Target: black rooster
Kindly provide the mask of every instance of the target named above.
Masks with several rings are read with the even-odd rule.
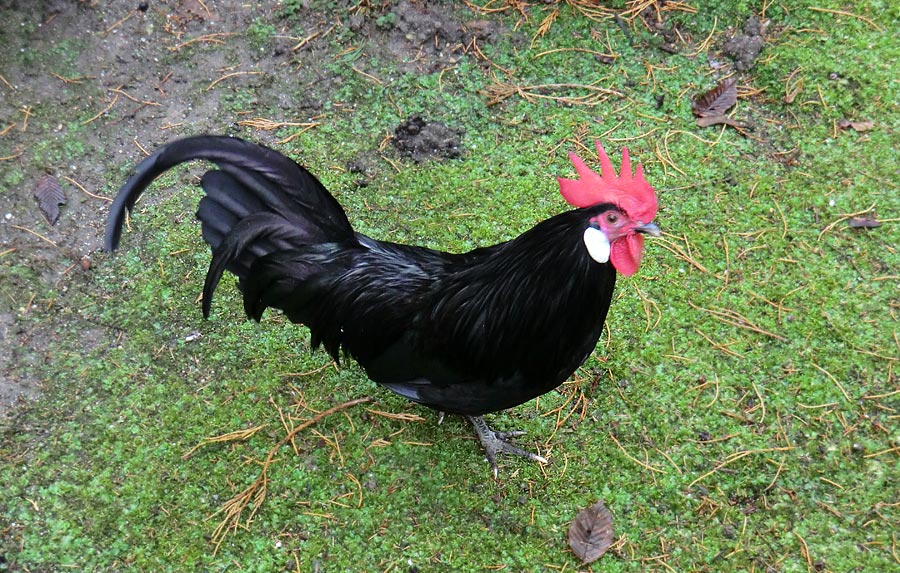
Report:
[[[112,203],[106,229],[105,250],[117,249],[127,208],[130,212],[142,191],[160,174],[178,164],[195,159],[211,160],[219,169],[206,172],[201,184],[206,193],[197,210],[203,237],[213,252],[203,291],[202,310],[208,317],[213,294],[225,269],[237,275],[247,315],[258,321],[268,306],[282,310],[291,321],[309,326],[313,348],[321,343],[336,361],[342,350],[358,362],[372,380],[402,396],[436,410],[465,416],[473,423],[496,477],[496,453],[505,451],[545,463],[544,459],[508,443],[508,437],[518,434],[492,431],[480,416],[526,402],[561,385],[595,349],[611,300],[617,273],[633,275],[642,257],[643,234],[658,235],[660,230],[652,222],[657,210],[656,194],[644,178],[640,164],[633,175],[626,149],[619,178],[598,142],[602,176],[592,171],[574,154],[570,154],[580,180],[559,179],[561,193],[576,209],[551,217],[511,241],[458,254],[376,240],[355,232],[340,205],[310,172],[274,150],[235,138],[203,135],[175,141],[143,160]]]

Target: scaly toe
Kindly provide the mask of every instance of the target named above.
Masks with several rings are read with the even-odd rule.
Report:
[[[523,431],[497,432],[490,428],[481,416],[467,416],[475,429],[492,469],[493,474],[496,480],[499,471],[496,461],[497,454],[501,452],[522,457],[544,464],[549,463],[546,458],[518,447],[508,442],[507,439],[525,434]]]

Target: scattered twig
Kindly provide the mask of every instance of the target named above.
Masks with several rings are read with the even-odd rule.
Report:
[[[694,330],[714,348],[728,355],[738,358],[743,358],[743,355],[728,348],[728,346],[738,343],[735,341],[724,344],[715,342],[707,335],[697,328],[695,326]]]
[[[482,7],[469,0],[464,0],[464,4],[470,9],[477,13],[488,14],[501,13],[511,9],[518,8],[515,2],[498,2],[495,0],[488,0]],[[491,4],[500,4],[500,7],[491,7]],[[520,13],[522,13],[521,9],[519,8]]]
[[[66,84],[79,84],[89,79],[95,79],[95,76],[87,76],[69,77],[65,77],[60,75],[53,72],[49,72],[52,76],[62,81]]]
[[[482,92],[489,97],[488,105],[498,104],[512,96],[517,95],[532,103],[541,99],[554,101],[570,105],[578,105],[590,107],[598,105],[606,101],[612,96],[625,97],[622,93],[616,90],[596,86],[601,80],[588,84],[560,83],[533,85],[524,86],[498,81],[486,87]],[[551,92],[556,90],[580,90],[588,92],[582,95],[572,96],[549,95],[541,92]]]
[[[82,192],[91,197],[100,200],[111,202],[113,201],[113,199],[91,193],[85,189],[82,185],[73,179],[67,176],[63,176],[63,180],[64,179],[72,184],[82,191]]]
[[[763,491],[768,491],[774,486],[783,470],[785,464],[787,460],[787,456],[783,454],[775,474],[772,479],[768,485]],[[774,463],[774,460],[770,460],[771,463]]]
[[[136,12],[130,11],[127,15],[116,22],[109,27],[100,34],[101,36],[105,37],[116,28],[134,16]]]
[[[464,52],[468,53],[470,49],[475,55],[479,59],[488,63],[491,67],[499,70],[508,76],[513,75],[513,70],[499,65],[485,54],[478,44],[477,37],[473,37],[469,45],[465,47]],[[443,74],[450,68],[442,68],[440,75],[440,83],[442,83]]]
[[[32,107],[28,105],[23,105],[20,109],[24,117],[23,122],[20,128],[20,132],[25,132],[27,129],[29,119],[32,114]]]
[[[803,77],[799,75],[803,68],[802,67],[798,67],[791,72],[785,80],[785,94],[783,100],[785,103],[790,104],[794,102],[796,98],[802,91],[804,85],[804,81]]]
[[[286,372],[279,375],[285,377],[303,377],[318,373],[330,367],[336,366],[333,360],[319,367],[309,371],[303,372]]]
[[[653,472],[664,474],[668,473],[665,470],[654,467],[634,457],[630,454],[627,451],[622,445],[616,438],[612,432],[607,433],[614,442],[621,450],[625,456],[634,462],[643,467]]]
[[[656,13],[658,19],[662,12],[671,11],[680,11],[688,13],[696,13],[697,9],[683,2],[675,1],[662,2],[658,0],[628,0],[626,3],[627,8],[619,14],[619,17],[632,21],[642,16],[645,10],[652,8]]]
[[[900,565],[900,554],[898,554],[897,545],[897,536],[896,532],[892,532],[891,537],[892,542],[890,548],[891,554],[894,560]]]
[[[647,321],[647,326],[645,331],[648,332],[656,328],[662,320],[662,313],[656,302],[647,298],[637,285],[637,283],[632,283],[635,291],[641,300]],[[656,320],[652,321],[651,310],[652,308],[656,314]]]
[[[824,374],[836,385],[845,399],[849,403],[853,403],[848,393],[840,383],[833,375],[823,368],[819,366],[813,362],[810,362],[811,365]]]
[[[549,31],[559,15],[559,10],[558,6],[554,6],[544,18],[539,25],[531,40],[531,45],[533,48],[539,38],[543,38]]]
[[[252,119],[239,121],[237,125],[250,127],[264,131],[271,131],[286,127],[295,127],[312,128],[321,124],[318,122],[291,122],[277,121],[258,117]]]
[[[114,97],[107,107],[102,110],[95,115],[88,119],[82,122],[83,126],[89,124],[96,120],[111,110],[118,100],[120,94],[115,93]]]
[[[145,157],[150,155],[151,153],[143,146],[140,143],[137,139],[137,137],[133,138],[133,142],[135,145]]]
[[[696,268],[702,272],[708,274],[713,274],[695,259],[688,254],[684,249],[677,244],[662,237],[655,240],[655,244],[658,244],[670,252],[678,258],[683,260]]]
[[[618,54],[606,53],[601,52],[584,48],[571,47],[569,48],[560,48],[548,50],[534,55],[533,58],[536,59],[550,54],[562,52],[577,52],[588,53],[597,56],[597,57],[605,60],[612,61],[618,58]]]
[[[225,42],[220,38],[223,38],[235,35],[235,33],[211,33],[194,38],[184,42],[176,46],[168,48],[171,51],[177,51],[194,43],[201,42],[206,42],[216,44],[220,44]]]
[[[308,43],[323,33],[320,31],[318,31],[302,39],[295,45],[290,50],[294,52],[301,49]]]
[[[351,69],[355,72],[370,80],[374,82],[381,87],[385,85],[383,81],[376,77],[354,66],[351,66]]]
[[[22,156],[24,152],[20,149],[15,153],[11,155],[5,156],[0,156],[0,161],[9,161],[17,158]],[[12,124],[13,126],[16,124]]]
[[[734,433],[714,438],[711,437],[707,439],[698,440],[697,443],[704,444],[704,445],[726,441],[734,438],[739,436],[739,433]]]
[[[195,452],[204,446],[215,443],[223,443],[247,440],[261,430],[267,426],[264,424],[243,430],[238,430],[210,438],[206,438],[192,448],[182,456],[182,460],[187,460],[192,457]]]
[[[773,338],[782,342],[787,342],[786,338],[766,330],[756,325],[747,318],[734,310],[721,308],[717,309],[710,309],[698,306],[689,301],[689,305],[693,308],[708,313],[721,322],[749,330]]]
[[[205,3],[201,0],[197,0],[197,1],[205,11],[208,19],[212,17],[212,15],[209,9]]]
[[[563,427],[573,414],[580,411],[579,422],[585,419],[587,412],[587,406],[588,402],[580,383],[583,380],[576,375],[574,381],[565,383],[564,387],[571,387],[567,397],[563,404],[547,412],[542,413],[541,417],[557,416],[553,431],[545,440],[545,446],[549,448],[559,429]],[[539,400],[535,402],[537,408]]]
[[[704,408],[708,409],[717,402],[719,395],[719,380],[717,374],[712,381],[708,380],[704,381],[703,383],[690,389],[689,391],[701,391],[705,390],[708,386],[713,385],[715,389],[715,392],[713,398],[709,403],[704,406]],[[692,401],[692,407],[694,407],[699,396]]]
[[[896,453],[900,454],[900,446],[895,446],[895,447],[864,455],[863,458],[871,458],[880,456],[886,454],[892,453]]]
[[[149,106],[160,106],[159,102],[152,101],[148,101],[140,100],[135,97],[130,95],[120,88],[113,88],[109,91],[119,94],[133,102],[138,103],[142,105]]]
[[[215,548],[215,555],[229,531],[235,531],[239,528],[248,527],[256,513],[265,501],[268,482],[268,470],[280,448],[291,442],[297,434],[333,414],[350,407],[374,401],[371,397],[364,397],[337,405],[320,413],[292,429],[289,433],[270,449],[262,465],[262,469],[256,480],[249,486],[223,504],[210,518],[223,513],[225,514],[223,519],[213,532],[212,538]],[[242,519],[243,512],[252,503],[252,508],[246,518]]]
[[[24,231],[33,235],[55,247],[59,247],[55,242],[41,234],[34,231],[30,229],[18,225],[12,224],[11,227]]]
[[[817,238],[817,242],[821,241],[822,237],[843,221],[864,215],[871,214],[877,205],[873,203],[871,206],[858,212],[840,215],[837,219],[825,227],[820,233]]]
[[[866,395],[862,396],[862,399],[867,400],[878,400],[900,394],[900,389],[880,394],[874,395]]]
[[[807,566],[807,570],[811,572],[815,570],[808,546],[804,538],[798,533],[795,530],[793,533],[800,543],[801,545],[801,552],[806,562]]]
[[[384,417],[393,420],[408,422],[425,422],[424,418],[416,414],[410,413],[394,413],[377,410],[370,408],[365,408],[366,411],[374,415]]]
[[[645,132],[641,133],[637,135],[626,137],[607,137],[607,139],[612,142],[623,143],[627,143],[631,142],[638,141],[648,138],[652,135],[660,130],[660,127],[655,127]],[[588,149],[585,145],[586,151]]]
[[[751,382],[751,385],[756,395],[758,400],[757,405],[750,409],[746,412],[748,415],[757,409],[757,408],[761,410],[760,417],[756,424],[761,425],[765,418],[766,414],[765,402],[763,397],[755,383]]]
[[[363,488],[358,478],[351,473],[347,471],[346,475],[355,485],[357,489],[358,500],[356,508],[361,508],[363,505]]]
[[[265,73],[261,71],[244,71],[242,72],[234,72],[228,73],[213,81],[210,85],[205,88],[205,91],[210,91],[214,87],[223,81],[234,77],[246,75],[261,75]]]
[[[796,448],[792,446],[766,448],[755,450],[747,450],[730,454],[723,461],[718,464],[711,470],[692,481],[687,487],[690,488],[699,482],[710,476],[726,466],[747,456],[765,453],[790,451]]]
[[[282,144],[287,143],[298,137],[304,133],[321,124],[317,122],[313,122],[299,130],[299,131],[277,141],[278,144]]]
[[[567,3],[588,19],[595,21],[599,21],[608,20],[617,14],[611,9],[605,8],[595,0],[567,0]]]
[[[866,23],[879,32],[883,31],[883,29],[870,19],[853,13],[841,10],[832,9],[816,7],[811,6],[807,9],[814,11],[833,14],[858,19]]]
[[[713,23],[709,33],[703,41],[699,43],[696,49],[693,53],[688,56],[692,58],[697,56],[708,51],[713,42],[716,29],[718,21],[716,16],[714,15]]]

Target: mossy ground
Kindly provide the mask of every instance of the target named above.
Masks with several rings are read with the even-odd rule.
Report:
[[[81,218],[79,244],[36,220],[2,230],[3,307],[16,317],[3,342],[13,354],[4,376],[40,383],[40,397],[18,404],[4,422],[0,453],[0,569],[19,571],[484,571],[888,571],[900,567],[900,385],[900,253],[897,141],[900,119],[898,74],[900,9],[890,2],[717,3],[654,4],[663,23],[652,33],[653,9],[641,19],[592,18],[569,4],[537,4],[491,13],[451,4],[441,8],[449,21],[492,21],[501,32],[449,55],[402,44],[390,5],[301,6],[292,1],[255,13],[247,26],[229,27],[226,7],[206,23],[202,11],[162,6],[121,23],[164,48],[142,47],[158,67],[178,70],[189,105],[169,114],[170,102],[139,81],[119,88],[130,95],[141,87],[165,106],[118,106],[94,120],[113,95],[90,80],[53,83],[61,92],[33,101],[7,88],[0,145],[4,207],[22,218],[34,174],[48,168],[88,179],[95,193],[111,195],[140,156],[130,138],[160,142],[199,131],[228,132],[269,143],[317,173],[366,235],[458,251],[507,239],[564,208],[553,175],[573,175],[565,153],[599,137],[613,155],[626,144],[658,191],[663,240],[649,241],[640,273],[621,280],[602,343],[572,382],[530,404],[490,417],[496,427],[529,431],[522,443],[552,459],[546,467],[506,458],[495,483],[467,424],[454,418],[437,427],[434,414],[379,389],[352,363],[335,368],[323,352],[310,352],[307,331],[272,312],[259,325],[243,319],[239,295],[228,279],[218,293],[210,321],[202,321],[196,299],[209,257],[192,216],[199,195],[186,169],[161,178],[138,207],[119,253],[98,252],[104,204],[67,187]],[[741,99],[732,114],[747,130],[696,127],[689,97],[712,87],[730,69],[719,49],[751,13],[770,21],[764,50],[753,69],[740,76]],[[32,22],[5,36],[12,46],[53,45],[55,53],[23,48],[0,68],[6,80],[26,68],[71,79],[96,75],[82,52],[91,43],[78,32],[54,42]],[[412,112],[465,130],[462,159],[413,162],[379,144]],[[251,520],[216,538],[222,504],[256,481],[267,454],[287,431],[329,408],[367,395],[376,400],[326,417],[279,450],[267,469],[266,498]],[[613,513],[618,543],[599,562],[581,567],[566,546],[566,531],[576,512],[602,498]],[[287,143],[273,142],[302,130],[288,125],[271,134],[236,124],[252,116],[318,124]],[[233,35],[179,49],[171,27]],[[594,85],[619,92],[594,107],[573,101],[588,90],[551,84]],[[125,16],[79,5],[99,35]],[[182,457],[205,438],[262,427],[248,439],[208,445]],[[346,165],[361,157],[374,158],[364,187]],[[883,226],[857,230],[846,223],[852,213],[875,215]],[[210,88],[211,81],[234,70],[265,73]],[[491,85],[530,86],[493,105]],[[84,251],[93,258],[90,272],[61,272]],[[875,123],[867,132],[839,129],[841,119]],[[38,231],[58,245],[56,251],[21,227]],[[677,54],[658,48],[671,35]],[[23,129],[21,106],[29,106],[30,124]],[[314,35],[306,51],[289,48]]]

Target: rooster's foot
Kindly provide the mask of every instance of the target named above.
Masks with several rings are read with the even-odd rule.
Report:
[[[474,426],[493,472],[494,478],[498,478],[498,467],[496,461],[496,455],[501,452],[526,458],[544,464],[549,462],[544,457],[527,451],[508,442],[508,438],[524,435],[524,431],[498,432],[491,429],[481,416],[465,416]]]

